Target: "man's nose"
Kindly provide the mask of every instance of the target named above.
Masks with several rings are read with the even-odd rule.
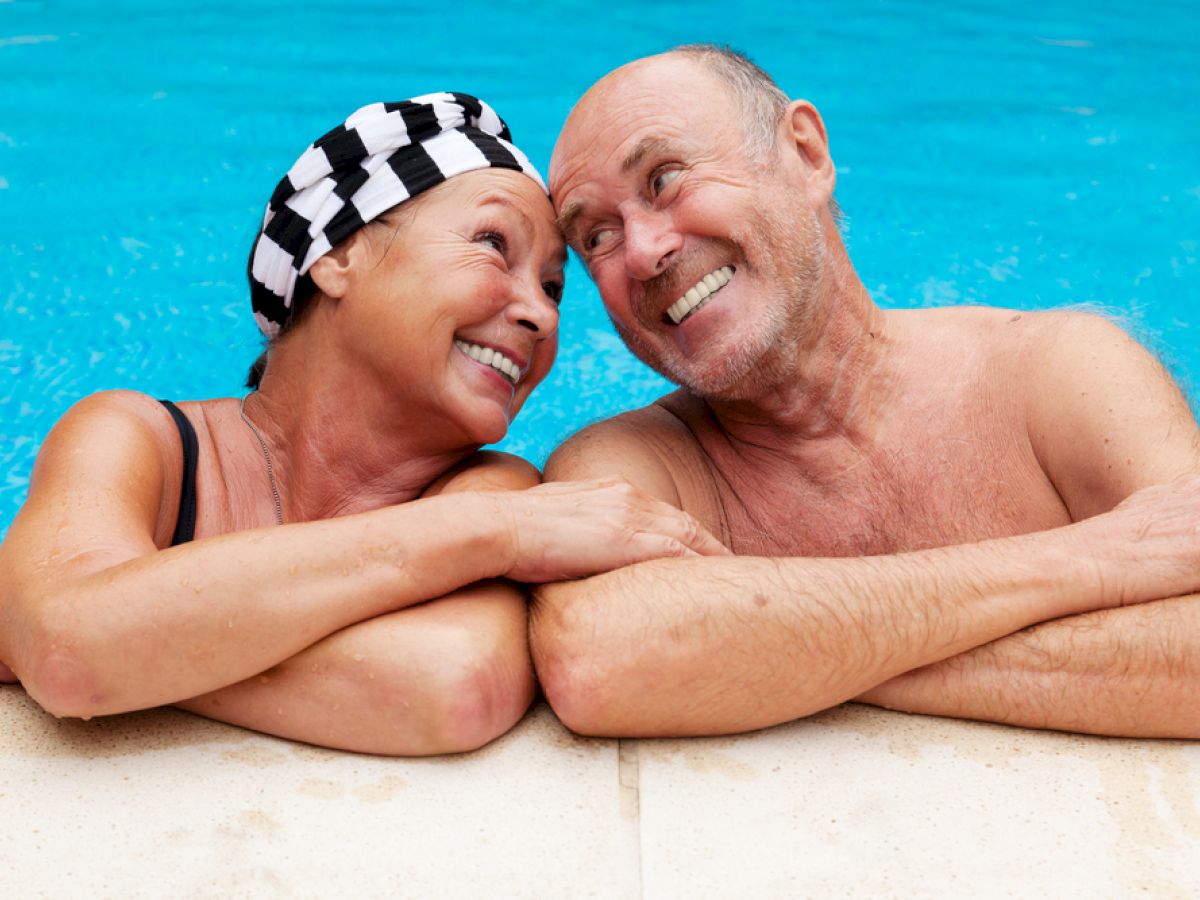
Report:
[[[682,240],[674,228],[669,215],[662,211],[641,209],[624,211],[624,249],[627,274],[638,281],[645,281],[660,275],[669,266],[672,256],[681,248]]]

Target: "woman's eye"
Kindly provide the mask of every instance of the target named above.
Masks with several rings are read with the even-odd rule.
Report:
[[[680,173],[680,169],[661,169],[656,171],[651,175],[650,184],[650,188],[652,196],[658,197]]]

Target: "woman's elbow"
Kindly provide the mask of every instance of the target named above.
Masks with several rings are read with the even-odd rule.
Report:
[[[88,718],[109,712],[101,676],[86,654],[81,635],[70,627],[68,617],[56,613],[56,603],[46,600],[20,619],[19,636],[10,642],[11,666],[28,695],[44,709],[56,717]]]
[[[87,718],[107,712],[99,679],[89,666],[80,659],[79,655],[67,648],[53,642],[40,643],[24,656],[17,673],[26,693],[46,711],[57,718]]]
[[[533,699],[535,684],[523,629],[487,628],[446,629],[438,638],[422,647],[419,655],[396,660],[389,677],[375,680],[376,689],[385,691],[376,702],[386,710],[381,720],[394,723],[394,738],[383,751],[392,755],[425,755],[467,752],[480,748],[511,729],[525,713]]]
[[[506,654],[497,654],[491,658],[485,657],[466,660],[447,675],[442,687],[443,699],[434,727],[441,753],[469,752],[478,749],[509,731],[522,717],[532,702],[534,691],[532,670],[527,658],[517,660]]]

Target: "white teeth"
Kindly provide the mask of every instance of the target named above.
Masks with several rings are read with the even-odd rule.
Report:
[[[686,317],[712,295],[730,282],[734,270],[729,266],[724,266],[704,276],[702,280],[692,287],[678,300],[668,308],[667,313],[676,325],[680,324]]]
[[[474,360],[494,368],[515,385],[519,380],[521,375],[520,368],[510,359],[499,351],[456,339],[454,342],[456,347]]]

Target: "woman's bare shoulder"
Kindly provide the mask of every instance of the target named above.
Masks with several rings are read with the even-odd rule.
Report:
[[[182,474],[182,450],[180,436],[166,409],[156,400],[139,392],[119,390],[96,393],[80,400],[66,412],[49,433],[39,451],[30,482],[29,495],[13,527],[14,536],[52,526],[86,544],[86,532],[99,528],[93,538],[100,539],[103,533],[140,532],[159,545],[169,540],[171,518],[177,511],[179,498],[163,486],[178,483]]]

